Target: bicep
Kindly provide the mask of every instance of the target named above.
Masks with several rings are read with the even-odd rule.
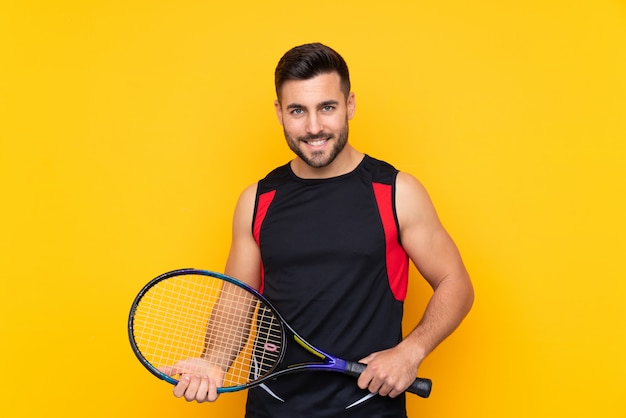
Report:
[[[231,245],[225,269],[225,273],[230,276],[242,281],[256,289],[259,289],[261,280],[261,260],[259,247],[256,243],[252,234],[252,220],[256,196],[256,183],[243,191],[238,200],[233,217]]]
[[[396,185],[396,204],[402,244],[406,252],[422,275],[435,290],[444,279],[455,277],[467,278],[467,274],[458,250],[454,242],[440,221],[432,202],[426,190],[417,179],[405,173],[399,173]]]

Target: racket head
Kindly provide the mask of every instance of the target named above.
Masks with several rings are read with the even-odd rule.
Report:
[[[275,370],[284,357],[285,347],[285,333],[284,322],[278,313],[265,298],[254,289],[244,283],[226,275],[206,270],[188,269],[179,269],[159,275],[144,286],[134,299],[128,318],[128,336],[133,351],[143,366],[155,376],[171,384],[177,384],[178,380],[160,370],[161,367],[172,366],[183,360],[202,357],[208,344],[214,347],[236,347],[236,353],[223,368],[226,369],[224,380],[218,392],[228,392],[245,389],[257,385]],[[219,306],[228,306],[228,315],[224,315],[223,310],[217,307],[219,298],[229,301]],[[219,321],[213,319],[228,316],[227,320]]]

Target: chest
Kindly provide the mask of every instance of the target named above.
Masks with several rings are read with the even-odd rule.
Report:
[[[384,253],[384,234],[381,218],[371,184],[353,181],[319,185],[295,185],[278,189],[275,197],[268,211],[260,231],[260,246],[264,264],[268,267],[276,263],[284,264],[305,265],[309,263],[318,263],[322,260],[335,260],[345,262],[365,260]]]

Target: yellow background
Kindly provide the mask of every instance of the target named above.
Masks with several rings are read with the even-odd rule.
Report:
[[[442,219],[460,247],[476,288],[476,306],[461,328],[422,365],[421,374],[435,380],[431,399],[408,397],[411,417],[626,417],[626,268],[624,264],[626,196],[626,3],[616,0],[558,1],[434,0],[306,2],[268,1],[28,1],[0,3],[0,168],[1,352],[0,415],[4,417],[64,416],[205,417],[241,417],[245,393],[223,395],[216,404],[189,404],[171,396],[171,387],[150,375],[134,358],[125,335],[129,305],[142,284],[163,271],[186,266],[222,270],[229,245],[231,214],[239,191],[291,157],[273,112],[273,70],[282,53],[296,44],[319,40],[339,50],[350,64],[358,110],[351,126],[351,141],[357,148],[416,175],[428,188]],[[407,329],[417,321],[430,292],[414,270],[406,310]]]

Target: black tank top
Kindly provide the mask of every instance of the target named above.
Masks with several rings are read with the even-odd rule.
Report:
[[[328,179],[301,179],[295,175],[288,164],[274,170],[259,182],[252,229],[262,255],[262,277],[261,292],[270,299],[291,326],[313,345],[338,357],[355,361],[371,353],[395,346],[402,338],[401,322],[408,277],[408,258],[401,246],[394,202],[397,170],[390,165],[366,155],[357,168],[348,174]],[[359,389],[354,378],[337,373],[319,372],[304,372],[284,376],[249,391],[246,418],[274,417],[333,417],[406,417],[404,395],[394,399],[379,396],[367,397],[368,392]],[[287,351],[286,364],[315,360],[306,352],[297,348]]]

